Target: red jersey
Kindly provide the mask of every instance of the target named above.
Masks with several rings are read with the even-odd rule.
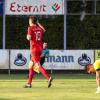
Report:
[[[28,29],[28,33],[26,34],[31,35],[30,45],[30,49],[33,49],[35,45],[36,46],[41,46],[42,48],[42,40],[43,34],[44,32],[42,28],[36,25],[32,25],[34,26],[29,26]]]

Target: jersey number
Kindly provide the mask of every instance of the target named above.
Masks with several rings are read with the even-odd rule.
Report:
[[[35,31],[36,41],[37,41],[41,40],[41,36],[40,31],[36,32]]]

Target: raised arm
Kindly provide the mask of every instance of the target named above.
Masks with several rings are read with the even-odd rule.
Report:
[[[43,24],[42,26],[38,21],[36,17],[32,16],[30,16],[29,19],[29,25],[31,26],[35,24],[36,24],[40,27],[41,27],[44,32],[46,31],[44,27],[43,28]]]
[[[37,21],[38,26],[42,28],[44,32],[46,31],[44,27],[38,22]]]
[[[32,26],[33,24],[33,16],[30,16],[29,19],[29,25]]]

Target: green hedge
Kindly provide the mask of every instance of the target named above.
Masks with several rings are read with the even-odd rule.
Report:
[[[79,19],[80,16],[69,16],[68,19],[68,37],[67,35],[68,39],[68,43],[67,41],[68,45],[68,48],[71,49],[99,49],[100,47],[99,42],[100,44],[100,38],[99,40],[100,34],[100,16],[86,16],[83,22],[82,23]]]
[[[29,43],[26,39],[27,30],[28,24],[28,17],[26,16],[7,16],[6,19],[7,19],[6,22],[6,48],[9,49],[28,49],[29,47]],[[39,19],[40,23],[42,23],[46,29],[47,30],[45,34],[44,35],[43,41],[48,42],[49,48],[56,49],[63,49],[63,16],[57,16],[54,18],[45,18]]]
[[[100,47],[99,42],[100,44],[100,16],[86,16],[84,20],[82,22],[78,19],[80,19],[80,16],[68,16],[67,19],[67,49],[99,49]],[[7,16],[6,19],[6,49],[29,49],[29,43],[26,39],[26,36],[28,24],[28,17],[26,16]],[[63,29],[64,31],[63,22],[63,16],[55,16],[55,18],[51,18],[51,16],[49,16],[49,18],[42,17],[44,18],[38,20],[42,23],[46,29],[47,30],[45,34],[44,35],[43,41],[44,41],[48,42],[50,50],[51,49],[63,49]],[[2,48],[2,31],[3,27],[2,22],[2,17],[0,17],[0,48]]]

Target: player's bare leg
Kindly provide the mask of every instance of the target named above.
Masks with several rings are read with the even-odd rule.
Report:
[[[96,93],[100,93],[100,70],[99,70],[97,71],[96,72],[96,77],[97,89]]]

